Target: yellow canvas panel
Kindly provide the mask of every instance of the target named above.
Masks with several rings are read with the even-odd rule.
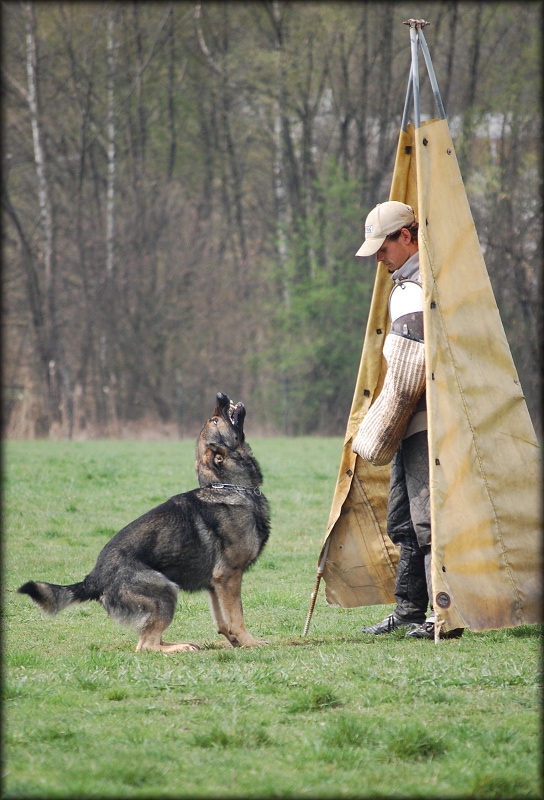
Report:
[[[540,473],[539,448],[506,339],[481,251],[446,120],[431,120],[416,130],[412,125],[401,131],[390,197],[413,205],[420,223],[420,270],[423,285],[429,431],[433,596],[438,619],[445,631],[458,627],[482,630],[541,622]],[[398,551],[386,534],[386,514],[390,467],[374,467],[351,452],[351,443],[368,408],[382,389],[385,365],[381,350],[389,325],[387,305],[392,285],[389,273],[380,264],[377,273],[357,381],[348,422],[337,484],[320,559],[329,543],[323,575],[328,603],[345,607],[392,603]]]
[[[539,448],[498,311],[477,236],[446,120],[438,120],[415,131],[420,232],[420,265],[426,301],[424,310],[430,455],[431,519],[433,535],[432,581],[436,609],[446,629],[462,623],[475,631],[541,621],[540,474]]]

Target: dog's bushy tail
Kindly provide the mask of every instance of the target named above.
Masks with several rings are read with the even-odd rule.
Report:
[[[30,581],[21,586],[18,590],[19,593],[29,595],[34,602],[47,614],[52,616],[58,613],[71,604],[83,602],[94,599],[98,599],[97,593],[92,591],[88,585],[86,578],[84,581],[66,586],[47,583]]]

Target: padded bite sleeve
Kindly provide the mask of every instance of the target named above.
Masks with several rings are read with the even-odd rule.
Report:
[[[384,342],[383,354],[387,363],[387,370],[381,393],[366,414],[352,443],[352,450],[365,460],[376,466],[382,466],[390,462],[402,439],[408,423],[425,388],[425,368],[424,343],[390,332]]]

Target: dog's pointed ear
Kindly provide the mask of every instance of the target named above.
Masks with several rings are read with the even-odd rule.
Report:
[[[221,444],[214,442],[208,442],[206,445],[206,450],[204,458],[204,461],[209,463],[211,459],[215,465],[219,465],[224,461],[228,454],[228,448]]]
[[[196,470],[200,485],[202,486],[219,481],[222,470],[222,465],[228,455],[228,449],[221,445],[216,443],[207,443],[204,448],[200,451],[200,456],[196,463]]]
[[[215,465],[218,466],[224,461],[226,453],[225,449],[220,447],[215,446],[210,447],[213,453],[213,460]]]

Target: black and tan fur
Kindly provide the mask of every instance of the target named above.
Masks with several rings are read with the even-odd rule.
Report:
[[[165,643],[161,637],[173,619],[179,589],[191,592],[207,590],[211,612],[219,633],[225,636],[233,646],[257,646],[265,643],[254,638],[245,628],[241,598],[241,584],[244,571],[256,561],[269,536],[269,512],[267,500],[258,488],[262,482],[261,470],[245,438],[243,427],[246,412],[242,402],[233,407],[227,395],[218,393],[214,414],[203,427],[196,444],[196,467],[200,488],[175,496],[145,514],[118,532],[100,552],[95,567],[81,582],[66,586],[31,581],[20,587],[19,592],[28,594],[45,612],[54,615],[70,604],[96,599],[116,622],[136,628],[140,636],[136,650],[153,650],[168,653],[199,649],[191,643]]]

